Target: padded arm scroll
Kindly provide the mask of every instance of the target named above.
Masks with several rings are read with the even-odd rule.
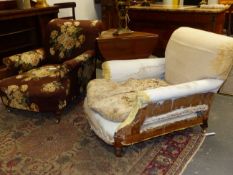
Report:
[[[213,92],[217,92],[223,82],[223,80],[215,79],[204,79],[202,80],[198,80],[185,83],[168,86],[164,87],[160,87],[155,89],[146,90],[139,93],[140,96],[144,96],[143,99],[148,99],[145,101],[152,102],[157,102],[166,100],[170,99],[174,99],[178,98],[192,95],[202,93]]]
[[[130,113],[127,119],[123,122],[121,124],[118,128],[118,130],[134,122],[138,112],[140,108],[147,106],[152,103],[163,102],[167,100],[172,100],[184,97],[192,96],[192,95],[205,93],[212,92],[216,92],[222,84],[224,80],[210,79],[205,79],[203,80],[199,80],[181,84],[168,86],[149,90],[142,91],[138,93],[138,99],[137,97],[138,102],[135,105],[134,109]]]
[[[125,81],[129,79],[130,78],[140,79],[153,78],[163,78],[164,74],[165,64],[165,59],[163,58],[148,58],[146,59],[126,60],[117,60],[107,61],[102,64],[103,76],[103,78],[107,79],[111,79],[112,81],[119,82]]]
[[[84,54],[79,55],[76,57],[72,59],[66,61],[62,64],[64,65],[71,70],[75,68],[81,63],[87,61],[89,59],[94,57],[95,53],[94,51],[90,50],[87,51],[83,53]]]
[[[37,48],[39,49],[36,49],[21,53],[17,54],[7,57],[3,58],[3,64],[5,64],[9,70],[10,69],[16,70],[21,73],[24,72],[25,72],[39,66],[45,58],[45,54],[43,49],[41,48]]]

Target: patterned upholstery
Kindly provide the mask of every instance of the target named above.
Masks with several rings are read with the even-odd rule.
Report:
[[[8,57],[3,58],[3,62],[8,69],[14,69],[20,73],[27,71],[33,68],[38,67],[45,58],[45,54],[44,49],[40,48],[38,49],[32,50],[18,54],[13,55]]]
[[[0,95],[4,105],[14,108],[19,109],[37,112],[51,112],[58,113],[67,106],[70,100],[74,99],[78,96],[83,95],[86,91],[86,85],[95,75],[95,39],[102,30],[102,24],[98,21],[53,19],[48,25],[48,42],[43,49],[41,48],[4,58],[4,63],[8,69],[15,69],[20,74],[6,78],[0,81]]]

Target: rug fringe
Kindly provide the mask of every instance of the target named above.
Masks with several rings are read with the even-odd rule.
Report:
[[[203,133],[201,137],[203,137],[201,139],[203,140],[201,140],[199,145],[198,143],[198,145],[195,149],[195,150],[192,154],[192,156],[190,156],[186,163],[182,168],[179,174],[180,175],[182,175],[184,171],[188,165],[192,160],[193,158],[196,154],[204,142],[206,138],[206,137]]]

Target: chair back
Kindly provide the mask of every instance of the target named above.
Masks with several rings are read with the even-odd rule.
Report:
[[[102,30],[102,22],[97,20],[78,20],[58,19],[54,19],[49,22],[48,27],[47,46],[45,46],[47,56],[49,64],[50,63],[61,63],[77,56],[88,50],[94,50],[95,48],[96,39],[101,32]]]
[[[83,33],[84,32],[82,27],[80,27],[80,22],[74,20],[58,19],[54,19],[50,21],[48,25],[48,29],[47,34],[48,32],[47,46],[45,47],[48,60],[49,63],[61,63],[74,57],[82,53],[81,48],[85,41],[85,37]]]
[[[75,12],[76,3],[74,2],[65,2],[61,3],[55,3],[54,6],[58,6],[60,12],[60,9],[68,9],[66,8],[71,9],[72,9],[72,15],[64,16],[60,16],[60,18],[65,19],[71,19],[75,20],[76,19]]]
[[[175,84],[208,78],[220,79],[225,80],[227,77],[230,70],[231,70],[233,57],[233,38],[226,36],[205,31],[188,27],[181,27],[174,31],[169,40],[166,48],[165,55],[165,80],[171,84]]]

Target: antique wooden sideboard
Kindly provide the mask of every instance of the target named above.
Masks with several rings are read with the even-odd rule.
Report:
[[[154,53],[158,56],[164,56],[165,49],[168,41],[171,35],[174,30],[181,26],[185,26],[197,28],[222,34],[225,20],[225,13],[228,8],[220,9],[211,9],[199,8],[195,6],[172,6],[156,5],[152,5],[149,7],[143,7],[138,5],[136,6],[131,6],[129,10],[130,21],[129,25],[132,30],[142,31],[155,33],[159,35],[159,44]]]
[[[2,64],[2,58],[9,55],[35,48],[43,46],[46,36],[46,27],[49,21],[54,18],[57,18],[58,11],[58,7],[52,7],[40,8],[20,9],[16,9],[0,10],[0,64]]]
[[[137,31],[148,32],[155,33],[159,35],[159,41],[158,46],[154,52],[158,56],[164,56],[165,47],[172,32],[176,29],[181,26],[187,26],[201,29],[218,33],[222,33],[223,31],[225,19],[225,13],[227,10],[227,8],[221,9],[214,9],[200,8],[196,6],[172,6],[157,4],[151,4],[151,7],[143,7],[139,5],[130,6],[129,10],[129,14],[130,20],[129,25],[130,29]],[[117,18],[115,4],[115,0],[101,0],[102,14],[102,19],[107,29],[117,27]]]

